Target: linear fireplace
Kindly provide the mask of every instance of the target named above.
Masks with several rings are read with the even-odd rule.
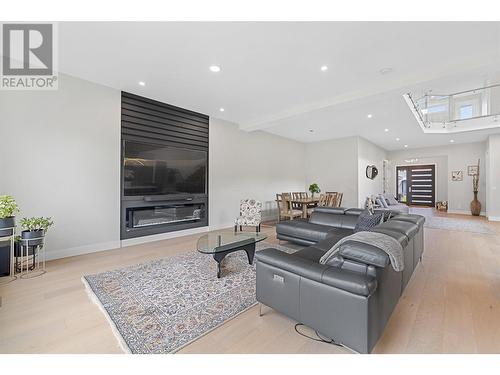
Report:
[[[175,224],[192,222],[193,223],[202,221],[205,216],[205,205],[202,203],[190,204],[157,205],[150,207],[132,207],[126,209],[127,219],[126,225],[128,229],[142,228],[168,224],[170,225]]]
[[[121,238],[125,239],[204,226],[208,226],[208,116],[127,93],[122,92],[122,129]]]

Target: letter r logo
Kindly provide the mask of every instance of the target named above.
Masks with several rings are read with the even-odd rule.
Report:
[[[4,24],[2,41],[3,51],[3,75],[53,75],[53,24]]]

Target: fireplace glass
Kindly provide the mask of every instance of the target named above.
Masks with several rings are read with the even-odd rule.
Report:
[[[197,204],[186,204],[164,205],[150,207],[130,208],[127,209],[127,228],[141,228],[161,225],[192,222],[196,222],[202,220],[205,214],[204,203],[199,203]]]

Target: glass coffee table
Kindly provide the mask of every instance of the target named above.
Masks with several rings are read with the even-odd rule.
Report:
[[[197,243],[197,251],[201,253],[212,255],[217,264],[217,277],[221,278],[221,264],[223,259],[229,254],[241,250],[247,253],[249,264],[253,263],[256,245],[256,243],[264,240],[268,237],[261,233],[239,232],[212,232],[204,235],[200,237]]]

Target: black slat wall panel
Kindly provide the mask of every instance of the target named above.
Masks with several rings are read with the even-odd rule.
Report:
[[[208,136],[209,116],[149,99],[125,92],[122,92],[121,127],[122,139],[160,143],[162,144],[200,150],[208,150]]]

